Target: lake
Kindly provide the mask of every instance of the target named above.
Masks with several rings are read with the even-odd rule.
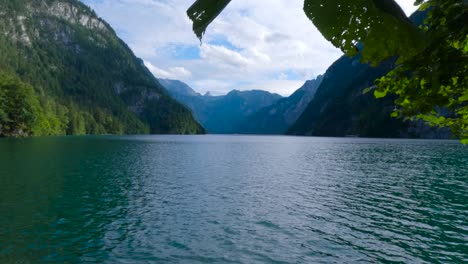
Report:
[[[395,262],[418,263],[468,263],[468,148],[455,141],[447,141],[261,136],[209,136],[128,136],[68,137],[0,140],[0,263],[272,263],[386,263]]]

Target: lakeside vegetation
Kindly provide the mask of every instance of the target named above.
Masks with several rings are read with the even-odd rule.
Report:
[[[82,135],[87,134],[146,134],[150,133],[189,134],[204,133],[203,129],[193,118],[190,111],[170,97],[154,77],[106,22],[98,18],[92,10],[79,1],[55,0],[51,1],[9,0],[0,2],[0,32],[5,33],[0,35],[0,95],[2,102],[0,106],[0,136]]]

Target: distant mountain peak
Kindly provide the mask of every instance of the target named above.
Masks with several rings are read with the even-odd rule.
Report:
[[[162,86],[166,88],[170,94],[174,95],[183,96],[201,96],[201,94],[192,89],[190,86],[183,82],[178,80],[164,79],[158,79]]]
[[[260,109],[249,117],[243,125],[241,129],[243,133],[256,134],[282,134],[294,123],[304,110],[308,104],[313,98],[317,89],[322,81],[323,77],[322,75],[318,75],[315,79],[306,81],[305,83],[290,96],[279,100],[273,104]]]
[[[186,84],[179,81],[160,79],[160,82],[174,98],[191,109],[197,120],[211,133],[241,133],[240,128],[241,124],[244,123],[247,117],[262,108],[270,105],[282,98],[280,95],[261,90],[249,90],[247,91],[233,90],[225,95],[219,96],[212,96],[210,92],[205,93],[202,97],[199,93],[196,93]]]
[[[314,89],[318,88],[317,85],[317,83],[321,83],[324,78],[324,75],[317,75],[316,78],[315,78],[311,80],[307,80],[304,84],[300,89],[311,90],[309,89]]]

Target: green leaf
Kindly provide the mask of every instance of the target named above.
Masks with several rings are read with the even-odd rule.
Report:
[[[193,30],[199,39],[201,40],[208,26],[224,9],[230,2],[232,0],[197,0],[187,11],[187,15],[193,22]]]
[[[429,2],[427,2],[423,3],[419,8],[419,11],[423,11],[429,8],[431,5]],[[416,6],[418,3],[415,3]]]
[[[446,18],[444,17],[440,19],[440,25],[445,26],[447,22]]]
[[[420,85],[423,89],[426,83],[427,83],[425,79],[421,79],[420,84]]]
[[[305,0],[304,5],[304,12],[327,40],[347,54],[351,56],[356,54],[361,51],[362,53],[361,61],[376,64],[386,59],[396,56],[400,56],[400,61],[403,61],[418,53],[427,46],[424,34],[415,26],[411,22],[397,3],[392,0],[375,0],[371,1],[355,0]]]
[[[468,101],[468,94],[466,94],[458,98],[459,101],[462,102]]]
[[[468,145],[468,139],[462,139],[460,140],[462,144],[467,145]]]
[[[387,91],[386,90],[382,91],[376,90],[374,92],[375,99],[376,97],[377,99],[385,97],[387,95]]]

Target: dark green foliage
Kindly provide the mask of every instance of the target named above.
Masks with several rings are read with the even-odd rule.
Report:
[[[159,134],[159,133],[180,134],[202,134],[206,131],[197,122],[193,122],[191,112],[173,99],[160,101],[152,100],[143,113],[143,118],[150,124],[152,124],[150,128],[152,133]]]
[[[0,13],[0,31],[6,34],[0,34],[0,69],[15,73],[21,80],[33,86],[44,112],[53,114],[47,114],[41,118],[48,121],[49,125],[42,126],[35,135],[78,134],[138,134],[150,132],[150,127],[163,127],[166,129],[151,129],[160,133],[187,133],[186,130],[177,130],[186,126],[193,127],[199,126],[188,111],[180,111],[181,106],[173,102],[161,86],[143,64],[115,34],[108,24],[97,17],[93,11],[77,0],[55,0],[43,1],[21,0],[0,0]],[[149,111],[170,113],[163,118],[153,119],[146,118]],[[164,110],[159,110],[159,103]],[[150,123],[154,120],[159,123]],[[183,124],[177,122],[189,122]]]
[[[18,79],[5,74],[0,74],[0,136],[27,136],[32,134],[38,122],[38,116],[42,115],[38,99],[36,96],[32,87],[23,83]]]
[[[376,65],[383,60],[388,59],[396,55],[400,55],[400,59],[404,60],[411,57],[424,48],[425,44],[425,36],[411,22],[397,3],[392,0],[373,0],[369,1],[349,0],[304,0],[304,11],[307,16],[320,31],[325,38],[348,55],[353,56],[360,52],[362,62],[372,62]]]
[[[9,74],[2,73],[0,76],[0,136],[41,136],[58,135],[113,134],[121,134],[126,131],[145,132],[149,131],[140,121],[132,127],[128,127],[124,131],[124,124],[132,125],[132,121],[121,118],[114,117],[109,113],[99,107],[86,109],[78,106],[71,100],[62,104],[58,103],[53,98],[37,94],[31,86],[22,82],[19,78]]]
[[[433,126],[450,128],[457,137],[461,138],[463,143],[468,143],[468,2],[460,0],[429,0],[421,7],[430,9],[424,23],[421,27],[425,32],[429,39],[427,48],[376,82],[378,89],[374,92],[377,97],[383,97],[388,94],[394,94],[398,96],[395,102],[399,107],[394,111],[393,116],[414,120],[422,120]]]

